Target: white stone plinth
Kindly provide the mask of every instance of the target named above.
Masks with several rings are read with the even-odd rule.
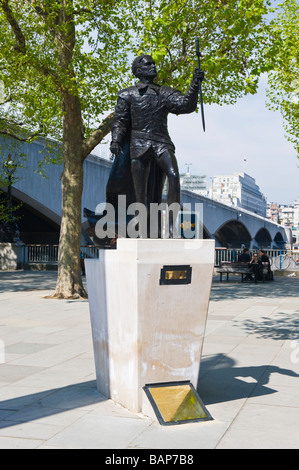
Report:
[[[103,394],[133,411],[140,412],[142,407],[142,387],[148,383],[188,380],[196,387],[197,383],[207,315],[214,264],[214,240],[154,239],[118,239],[116,250],[101,250],[99,260],[85,260],[97,380],[98,390]],[[161,268],[166,265],[190,265],[192,269],[191,283],[178,285],[160,285]]]

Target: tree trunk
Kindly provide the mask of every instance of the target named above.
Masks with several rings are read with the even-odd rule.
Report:
[[[80,101],[78,97],[66,93],[64,99],[64,109],[65,113],[63,127],[63,150],[64,168],[62,176],[62,213],[58,260],[58,275],[55,293],[50,297],[59,298],[86,298],[87,295],[82,283],[80,259],[81,231],[81,202],[83,186],[83,165],[82,150],[83,146],[82,123]]]
[[[80,259],[81,231],[81,199],[83,183],[83,169],[81,163],[74,162],[65,164],[62,180],[62,191],[63,209],[61,223],[58,262],[58,274],[56,288],[54,297],[59,298],[86,298],[87,296],[82,283]]]
[[[83,186],[83,145],[82,116],[80,99],[76,84],[76,77],[73,65],[73,52],[76,40],[73,12],[67,8],[67,1],[63,0],[56,19],[57,27],[54,31],[54,36],[60,69],[65,74],[66,82],[61,85],[60,90],[63,115],[63,144],[62,149],[63,153],[64,169],[62,175],[62,213],[58,259],[58,275],[55,293],[50,297],[59,298],[86,298],[87,295],[82,283],[80,260],[81,230],[81,202]]]

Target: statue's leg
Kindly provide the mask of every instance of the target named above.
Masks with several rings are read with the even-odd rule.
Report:
[[[169,191],[168,189],[167,202],[169,206],[173,203],[177,203],[180,204],[180,180],[178,166],[176,158],[174,152],[171,150],[165,150],[161,156],[156,160],[158,165],[161,167],[168,179]]]
[[[168,207],[169,207],[176,202],[177,207],[177,211],[173,210],[169,211],[169,234],[172,239],[174,232],[174,226],[178,211],[180,207],[180,180],[178,166],[176,158],[174,152],[171,150],[165,150],[161,156],[156,159],[157,163],[161,168],[167,177],[169,189],[168,190],[167,199]]]
[[[135,192],[136,202],[144,205],[146,217],[145,221],[142,218],[142,213],[139,212],[138,216],[135,217],[139,233],[139,237],[144,238],[148,238],[149,216],[147,205],[147,190],[148,182],[150,167],[150,159],[145,156],[134,159],[134,157],[131,161],[131,169],[133,180]]]
[[[144,204],[145,206],[147,203],[147,186],[149,174],[150,166],[150,161],[148,158],[144,158],[133,158],[131,161],[131,168],[134,186],[135,191],[136,201]]]

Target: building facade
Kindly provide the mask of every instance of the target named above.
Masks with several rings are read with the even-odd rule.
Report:
[[[294,204],[286,205],[271,202],[267,204],[267,218],[274,222],[284,226],[290,228],[292,232],[293,242],[299,243],[299,197],[292,203]]]
[[[294,205],[294,224],[293,237],[295,238],[296,242],[296,244],[299,244],[299,197],[295,200]]]
[[[220,175],[214,176],[210,190],[210,196],[211,198],[228,205],[242,208],[261,216],[266,217],[266,199],[261,192],[259,187],[256,183],[254,178],[245,173],[234,173],[230,175]]]
[[[279,204],[271,202],[268,202],[267,204],[267,208],[266,217],[272,221],[276,223],[278,223],[279,219]]]
[[[189,172],[187,172],[180,175],[180,185],[182,190],[188,190],[200,195],[207,196],[207,192],[206,175],[203,176],[193,175]]]
[[[280,223],[282,225],[289,227],[293,227],[294,225],[294,206],[292,205],[281,205],[279,209],[279,214],[278,223]]]

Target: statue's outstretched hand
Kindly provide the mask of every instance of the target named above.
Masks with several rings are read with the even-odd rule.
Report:
[[[117,157],[118,157],[123,153],[121,145],[117,142],[111,142],[110,149],[111,153]]]
[[[198,82],[200,79],[201,83],[204,79],[204,71],[198,68],[195,68],[194,72],[193,73],[193,80]]]

